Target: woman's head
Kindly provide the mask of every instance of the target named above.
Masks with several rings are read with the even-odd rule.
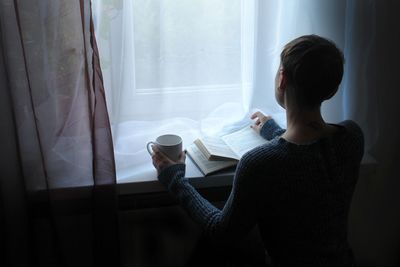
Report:
[[[285,91],[288,97],[294,100],[299,107],[303,108],[315,108],[320,106],[323,101],[332,97],[337,91],[343,75],[343,69],[344,59],[343,54],[332,41],[326,39],[315,35],[306,35],[297,38],[286,44],[281,54],[281,65],[277,75],[282,75],[284,78]]]

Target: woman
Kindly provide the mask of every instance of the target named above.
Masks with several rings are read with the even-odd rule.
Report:
[[[335,94],[342,79],[344,59],[342,53],[333,42],[315,35],[308,35],[297,38],[286,45],[281,54],[281,63],[276,75],[275,86],[276,101],[286,110],[287,126],[286,130],[280,128],[271,117],[258,112],[251,116],[256,121],[252,127],[270,142],[254,149],[243,156],[237,167],[230,196],[222,210],[218,209],[198,194],[185,178],[184,152],[178,162],[171,161],[154,146],[153,163],[158,171],[158,178],[178,200],[195,221],[201,224],[206,233],[223,240],[236,240],[246,234],[257,224],[267,251],[271,258],[272,264],[278,266],[353,266],[354,260],[347,239],[347,222],[352,195],[357,181],[360,162],[363,155],[363,134],[357,124],[351,121],[344,121],[338,124],[328,124],[322,118],[320,108],[323,101],[329,99]]]

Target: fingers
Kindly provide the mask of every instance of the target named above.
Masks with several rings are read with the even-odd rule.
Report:
[[[156,168],[157,170],[159,166],[160,165],[161,165],[163,161],[163,158],[161,154],[157,152],[153,152],[152,157],[153,164]]]
[[[256,119],[255,124],[255,125],[259,125],[264,123],[268,120],[269,119],[267,118],[271,116],[265,116],[262,112],[258,111],[253,114],[252,113],[251,119]]]
[[[179,163],[185,163],[186,155],[184,151],[181,152],[177,161],[173,161],[164,154],[158,147],[153,145],[152,148],[153,149],[152,160],[153,165],[157,170],[158,174],[164,169],[172,165]]]
[[[262,112],[258,111],[256,112],[251,115],[251,119],[260,118],[265,116]]]
[[[258,133],[260,133],[262,126],[262,124],[257,124],[259,125],[251,125],[250,127]]]
[[[262,124],[262,121],[259,119],[257,119],[254,124],[258,126]]]
[[[262,126],[264,118],[265,118],[265,116],[262,112],[258,111],[254,113],[253,113],[251,117],[251,119],[256,119],[254,123],[254,125],[252,125],[252,128],[257,129],[257,128]]]
[[[272,117],[268,115],[264,115],[262,112],[258,111],[256,112],[251,115],[251,119],[258,119],[255,122],[256,125],[263,124],[269,120],[273,118]]]
[[[177,162],[176,162],[172,160],[162,152],[159,148],[159,147],[152,145],[153,152],[152,156],[154,156],[158,159],[172,164],[179,162],[184,162],[186,157],[186,155],[184,151],[181,151],[181,153],[179,155]]]
[[[156,152],[162,153],[158,147],[159,146],[152,145],[151,147],[153,151],[153,154]]]
[[[159,159],[163,161],[171,161],[159,148],[159,147],[153,145],[152,147],[153,151],[153,155],[154,155]]]
[[[158,147],[153,145],[152,147],[153,151],[152,157],[153,163],[157,170],[161,169],[162,167],[170,163],[170,159],[162,153]]]
[[[267,115],[267,116],[262,113],[263,112],[257,111],[251,115],[251,119],[256,119],[253,125],[251,125],[252,130],[253,129],[258,133],[260,133],[262,127],[266,122],[272,118],[272,117]]]
[[[170,161],[170,160],[164,153],[159,150],[159,148],[155,147],[154,146],[153,151],[152,158],[154,158],[159,161]]]
[[[185,151],[182,151],[179,156],[178,161],[180,163],[184,163],[186,158],[186,154]]]

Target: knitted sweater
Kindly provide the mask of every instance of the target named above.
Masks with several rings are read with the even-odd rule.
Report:
[[[354,121],[344,121],[335,126],[339,128],[333,135],[306,145],[292,144],[279,136],[286,130],[280,128],[274,120],[269,120],[262,128],[260,134],[270,142],[256,148],[245,154],[239,162],[236,170],[230,195],[222,210],[218,209],[200,195],[189,183],[185,176],[185,164],[179,164],[168,167],[161,172],[158,178],[178,200],[195,221],[199,222],[208,234],[224,239],[237,239],[248,233],[257,223],[266,248],[274,266],[351,266],[354,260],[347,239],[347,227],[348,215],[353,192],[357,181],[364,143],[362,131]]]

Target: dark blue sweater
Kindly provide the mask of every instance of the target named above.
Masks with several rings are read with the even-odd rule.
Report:
[[[261,135],[271,141],[266,144],[258,147],[245,154],[238,164],[233,182],[231,194],[222,210],[218,209],[200,195],[189,183],[185,176],[185,164],[179,164],[168,167],[160,173],[159,179],[178,200],[196,222],[200,223],[208,234],[223,239],[238,239],[258,224],[265,246],[275,266],[350,266],[354,263],[347,239],[347,227],[348,215],[353,192],[358,178],[359,167],[363,153],[363,134],[357,124],[351,121],[345,121],[337,125],[339,129],[335,134],[306,145],[298,145],[288,142],[279,136],[284,132],[273,120],[269,120],[261,130]]]

